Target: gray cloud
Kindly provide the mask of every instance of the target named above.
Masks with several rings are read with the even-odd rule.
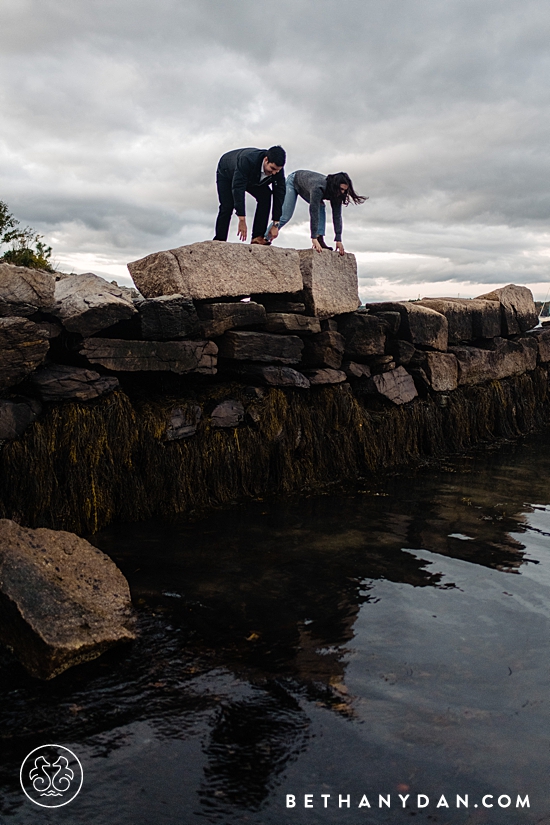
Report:
[[[153,250],[211,237],[217,207],[213,174],[220,153],[236,146],[283,143],[289,154],[288,170],[307,167],[326,172],[346,169],[369,202],[345,211],[345,243],[358,254],[363,293],[382,297],[397,289],[408,297],[442,283],[476,293],[485,284],[514,281],[533,285],[539,294],[548,278],[550,179],[549,52],[550,18],[541,2],[503,0],[338,0],[281,0],[275,5],[255,0],[93,0],[4,0],[0,90],[4,126],[0,143],[0,196],[22,220],[51,238],[59,263],[78,270],[94,268],[120,277],[125,262]],[[282,245],[308,245],[307,212],[298,210],[295,221],[280,234]]]

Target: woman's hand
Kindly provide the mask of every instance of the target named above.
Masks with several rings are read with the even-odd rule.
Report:
[[[269,230],[269,231],[268,235],[270,240],[273,240],[277,238],[279,233],[279,228],[276,226],[272,225]]]
[[[345,252],[343,244],[341,241],[337,241],[336,244],[336,249],[338,253],[342,256],[346,253]]]
[[[313,249],[320,253],[321,251],[322,253],[322,248],[317,238],[312,238],[312,245]]]
[[[239,216],[238,221],[238,227],[237,234],[240,240],[244,242],[247,238],[247,229],[246,218],[243,216]]]

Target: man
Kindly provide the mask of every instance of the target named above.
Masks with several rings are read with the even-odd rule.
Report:
[[[269,245],[278,234],[278,227],[285,195],[285,180],[283,168],[286,160],[286,154],[282,146],[274,146],[267,150],[252,148],[245,148],[233,150],[224,154],[219,161],[216,174],[216,182],[220,206],[216,224],[216,232],[214,240],[226,241],[232,214],[234,209],[239,219],[237,234],[241,241],[246,241],[248,232],[246,221],[245,202],[245,192],[249,193],[258,201],[253,224],[251,244]],[[273,195],[272,219],[273,225],[265,238],[272,196]]]

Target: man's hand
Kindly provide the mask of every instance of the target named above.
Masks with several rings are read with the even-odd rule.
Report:
[[[238,227],[237,234],[240,240],[244,242],[247,238],[247,229],[246,218],[243,216],[239,216],[238,221]]]
[[[341,241],[337,241],[336,244],[336,248],[338,253],[342,256],[346,253],[345,252],[343,244]]]
[[[268,235],[270,240],[273,240],[277,238],[279,233],[279,228],[276,226],[272,225],[269,230]]]
[[[313,249],[320,253],[321,251],[322,253],[322,248],[317,238],[312,238],[312,245]]]

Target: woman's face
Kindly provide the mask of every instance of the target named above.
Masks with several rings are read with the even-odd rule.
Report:
[[[344,195],[348,189],[348,184],[343,183],[341,184],[340,185],[340,191],[342,195]]]

